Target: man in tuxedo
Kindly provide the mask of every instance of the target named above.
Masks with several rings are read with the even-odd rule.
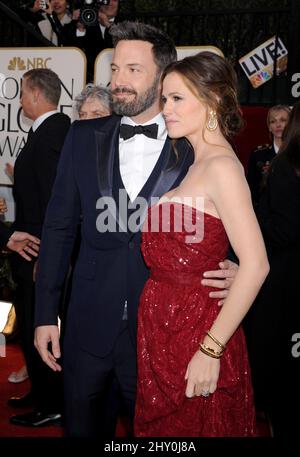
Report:
[[[13,229],[20,231],[27,231],[40,239],[46,209],[55,177],[58,160],[62,146],[70,124],[69,117],[56,111],[61,92],[60,80],[54,72],[48,69],[34,69],[23,74],[21,99],[20,100],[25,116],[34,121],[28,135],[27,142],[16,160],[14,170],[14,187],[13,192],[16,205],[16,218]],[[33,404],[36,408],[33,412],[12,416],[10,420],[15,425],[39,426],[57,421],[61,415],[61,390],[59,377],[41,362],[34,346],[34,313],[35,303],[34,262],[26,262],[21,256],[12,256],[12,269],[14,280],[17,285],[14,302],[21,335],[22,346],[31,383],[31,392],[24,397],[14,397],[9,400],[10,406],[19,407]]]
[[[72,436],[99,436],[99,399],[107,384],[115,373],[129,415],[133,420],[136,388],[136,344],[137,312],[140,294],[148,277],[148,271],[140,251],[141,235],[140,227],[131,227],[130,218],[141,201],[150,203],[151,197],[160,197],[181,182],[193,160],[193,152],[185,141],[180,141],[177,146],[178,160],[167,136],[164,120],[160,111],[160,76],[165,66],[176,58],[176,49],[168,36],[154,27],[139,23],[125,22],[111,27],[115,50],[112,62],[112,76],[111,85],[114,115],[100,119],[74,123],[64,146],[52,195],[45,220],[36,292],[37,296],[35,343],[43,359],[54,371],[62,369],[57,360],[60,356],[57,316],[60,293],[76,234],[76,227],[82,214],[80,254],[74,271],[72,295],[69,306],[64,349],[64,371],[67,433]],[[226,269],[220,273],[214,271],[211,276],[227,278],[235,276],[235,268],[225,263]],[[206,280],[211,285],[224,288],[224,281]],[[219,291],[217,296],[225,297],[227,292]],[[49,341],[52,347],[48,350]]]

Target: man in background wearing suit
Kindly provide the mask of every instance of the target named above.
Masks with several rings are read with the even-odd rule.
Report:
[[[54,72],[48,69],[34,69],[25,73],[22,81],[21,104],[25,116],[34,121],[27,138],[27,142],[16,160],[14,170],[14,187],[13,192],[16,205],[16,219],[14,225],[15,230],[28,232],[35,236],[40,238],[47,205],[55,178],[57,165],[61,149],[70,124],[69,117],[58,112],[57,108],[61,92],[60,80]],[[14,255],[12,259],[12,269],[14,280],[17,285],[14,302],[21,335],[22,346],[31,383],[31,392],[23,397],[14,397],[9,400],[10,406],[21,407],[33,404],[36,408],[33,412],[12,416],[10,420],[14,425],[40,426],[57,421],[61,418],[61,393],[59,377],[41,362],[34,346],[34,315],[35,303],[34,262],[26,262],[22,257]]]
[[[44,361],[55,371],[61,371],[61,366],[57,360],[60,356],[57,319],[60,292],[68,266],[76,235],[76,228],[82,214],[80,251],[75,268],[65,336],[63,367],[64,374],[67,434],[73,436],[100,436],[102,431],[99,425],[99,400],[112,376],[116,375],[129,416],[133,419],[135,403],[136,377],[136,344],[137,312],[140,294],[149,274],[140,251],[141,235],[140,227],[131,227],[130,218],[142,198],[146,208],[152,197],[160,197],[181,182],[193,160],[192,150],[185,141],[179,141],[177,148],[179,152],[177,159],[167,134],[160,108],[160,75],[167,64],[176,59],[176,49],[171,39],[164,33],[154,27],[136,22],[125,22],[111,27],[115,49],[112,64],[112,80],[113,110],[120,114],[73,124],[64,146],[44,225],[37,285],[36,334],[36,345]],[[112,221],[112,230],[102,231],[100,220],[107,217]],[[222,271],[220,277],[234,276],[234,269]],[[107,208],[107,201],[115,203],[117,210]],[[221,280],[218,287],[225,288]],[[49,341],[52,347],[48,350]]]

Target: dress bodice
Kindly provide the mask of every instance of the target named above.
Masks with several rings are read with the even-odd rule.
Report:
[[[142,249],[145,260],[148,266],[152,269],[159,269],[162,271],[168,271],[182,275],[200,275],[205,271],[216,268],[219,262],[225,258],[228,250],[228,239],[223,225],[221,220],[214,216],[199,210],[194,207],[174,202],[164,202],[150,208],[148,213],[148,217],[143,228],[143,236]]]

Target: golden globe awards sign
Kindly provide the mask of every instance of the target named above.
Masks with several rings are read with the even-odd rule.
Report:
[[[19,103],[21,88],[21,82],[23,74],[30,69],[43,68],[48,68],[57,73],[60,79],[62,91],[58,109],[73,118],[73,103],[74,99],[82,90],[85,84],[86,74],[86,59],[84,54],[78,48],[44,48],[0,48],[0,184],[11,184],[11,181],[4,171],[6,163],[14,164],[15,160],[22,149],[26,141],[28,130],[33,122],[24,117]]]
[[[99,53],[95,61],[94,75],[94,79],[95,83],[104,86],[108,86],[110,82],[111,76],[111,66],[110,68],[113,53],[113,49],[105,49]],[[190,55],[194,55],[200,52],[206,51],[213,52],[219,55],[224,56],[221,50],[216,47],[212,46],[184,46],[180,47],[176,47],[177,51],[178,59],[181,59],[185,57]]]

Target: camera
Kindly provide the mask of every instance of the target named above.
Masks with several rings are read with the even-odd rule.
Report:
[[[79,7],[80,11],[80,22],[81,22],[86,26],[94,26],[98,24],[98,11],[100,6],[104,6],[109,5],[110,0],[84,0],[80,1],[80,0],[75,2],[74,9]]]

